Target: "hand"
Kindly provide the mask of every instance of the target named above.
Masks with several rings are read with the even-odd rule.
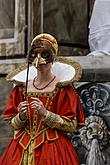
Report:
[[[42,102],[37,98],[31,97],[33,101],[30,103],[31,108],[36,109],[34,110],[40,111],[38,112],[42,115],[41,116],[45,118],[47,113],[47,111],[44,106]]]
[[[25,120],[26,120],[27,116],[28,106],[29,108],[29,103],[26,101],[22,102],[18,105],[18,108],[19,116],[22,121]]]

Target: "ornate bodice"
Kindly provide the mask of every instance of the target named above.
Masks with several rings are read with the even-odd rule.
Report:
[[[39,98],[42,102],[45,108],[49,111],[54,112],[55,108],[56,110],[55,106],[57,106],[56,102],[55,104],[54,101],[55,103],[54,99],[56,100],[58,97],[55,99],[56,95],[58,95],[59,91],[59,88],[57,88],[52,92],[48,92],[44,93],[40,92],[39,93],[33,92],[28,92],[27,99],[29,103],[33,100],[32,99],[31,97],[35,97]],[[41,117],[40,113],[29,107],[28,114],[28,127],[27,131],[34,135],[39,133],[43,130],[48,129],[47,125],[44,122]]]

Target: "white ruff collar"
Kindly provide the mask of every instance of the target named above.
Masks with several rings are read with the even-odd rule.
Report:
[[[64,57],[59,57],[59,59],[58,57],[54,63],[53,62],[52,68],[53,74],[57,76],[56,77],[60,80],[58,83],[63,85],[78,81],[81,77],[82,71],[81,67],[79,63],[72,60],[73,61],[66,59],[62,58]],[[21,83],[25,84],[27,76],[27,65],[26,63],[21,65],[13,71],[7,75],[6,80],[12,82],[17,83]],[[32,80],[37,76],[37,72],[35,67],[31,65],[29,68],[28,80]]]

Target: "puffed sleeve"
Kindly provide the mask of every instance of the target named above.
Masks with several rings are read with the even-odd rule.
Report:
[[[21,86],[15,86],[12,90],[8,101],[4,110],[4,120],[10,120],[15,116],[18,114],[18,109],[17,108],[19,104],[23,99],[23,87]]]

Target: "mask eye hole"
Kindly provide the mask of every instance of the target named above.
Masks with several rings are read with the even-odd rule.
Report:
[[[37,56],[37,54],[33,52],[34,53],[30,54],[29,58],[29,62],[32,63]]]
[[[52,56],[52,52],[50,51],[45,51],[41,53],[41,57],[47,59],[51,58]]]

